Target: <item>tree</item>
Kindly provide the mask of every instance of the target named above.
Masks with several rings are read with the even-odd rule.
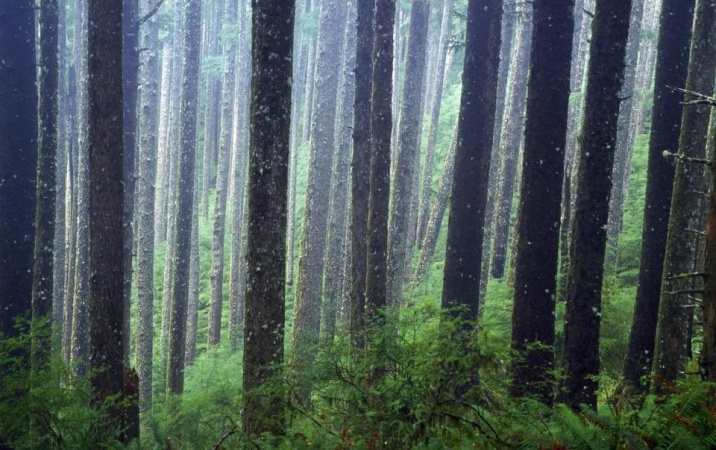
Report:
[[[684,86],[686,81],[695,0],[664,0],[660,20],[660,28],[654,88],[654,102],[652,112],[648,167],[639,276],[633,318],[623,370],[624,381],[628,388],[642,393],[650,385],[641,379],[649,373],[654,349],[661,283],[674,175],[673,163],[663,157],[663,150],[677,150],[680,132],[683,96],[673,91],[670,87]]]
[[[148,50],[143,53],[143,60],[140,71],[141,92],[139,118],[139,156],[137,160],[136,201],[135,207],[137,252],[136,269],[137,310],[136,343],[136,366],[139,378],[140,407],[142,411],[150,410],[152,403],[154,336],[153,316],[154,308],[154,235],[155,183],[157,171],[158,123],[158,107],[159,100],[157,79],[159,42],[158,36],[159,30],[156,17],[152,17],[141,26],[141,45]],[[144,11],[148,11],[154,4],[154,0],[144,0],[142,6]]]
[[[511,347],[518,354],[511,364],[512,384],[510,390],[512,395],[518,397],[533,395],[546,404],[551,404],[553,392],[552,372],[554,365],[553,345],[555,334],[554,326],[555,300],[562,184],[569,101],[571,58],[574,22],[574,0],[548,1],[533,4],[533,44],[530,60],[521,189],[518,210],[518,222],[522,225],[517,233]]]
[[[248,199],[248,228],[247,261],[249,266],[246,293],[243,369],[244,405],[242,431],[251,436],[257,436],[264,432],[280,434],[284,426],[283,394],[280,389],[266,387],[268,382],[281,374],[279,367],[283,361],[285,306],[284,302],[289,148],[291,111],[291,85],[295,0],[257,0],[253,2],[251,107],[250,115],[251,121]]]
[[[375,0],[357,0],[357,22],[355,85],[352,168],[351,175],[351,268],[351,335],[354,346],[363,347],[361,335],[364,327],[365,305],[365,288],[367,269],[367,247],[368,197],[370,188],[371,116],[372,105],[371,101],[373,62],[371,57],[374,37]]]
[[[388,226],[390,183],[392,116],[393,37],[395,14],[395,0],[377,0],[375,7],[375,36],[372,53],[373,64],[371,102],[371,132],[370,187],[368,198],[367,241],[367,266],[365,287],[366,297],[365,313],[369,319],[378,319],[382,308],[387,307],[387,272]]]
[[[185,0],[186,11],[185,24],[184,65],[182,74],[181,141],[181,151],[178,171],[181,180],[175,221],[176,237],[176,251],[174,264],[175,276],[171,307],[169,331],[170,335],[167,377],[167,391],[172,394],[182,394],[184,386],[185,345],[186,335],[187,305],[189,293],[189,272],[191,252],[191,241],[192,219],[194,204],[194,177],[196,153],[196,123],[198,90],[197,81],[200,67],[199,36],[201,24],[201,0]]]
[[[37,199],[35,221],[35,228],[32,315],[35,326],[48,325],[52,318],[53,270],[53,258],[55,234],[56,190],[56,174],[58,107],[58,28],[59,14],[57,0],[42,2],[40,9],[40,67],[38,80],[40,89],[39,104],[37,182]],[[42,364],[46,363],[51,347],[48,334],[34,333],[33,357],[35,363]]]
[[[443,279],[442,305],[444,309],[459,307],[466,308],[459,313],[466,320],[476,320],[479,307],[480,277],[484,221],[496,101],[502,14],[502,0],[470,0],[468,4],[468,19],[465,49],[465,65],[463,71],[463,85],[458,122],[458,132],[447,235],[445,265]]]
[[[409,262],[413,242],[408,242],[411,208],[411,199],[413,195],[415,174],[418,164],[423,107],[422,102],[426,68],[426,54],[430,8],[429,3],[424,0],[417,0],[412,4],[405,73],[405,84],[402,95],[401,110],[398,127],[398,145],[394,167],[395,172],[391,191],[388,254],[388,303],[396,307],[400,305],[406,269]]]
[[[313,360],[311,347],[317,344],[320,330],[321,296],[329,211],[330,189],[335,138],[335,122],[338,91],[337,83],[340,72],[340,55],[342,48],[346,9],[345,0],[324,0],[321,4],[319,18],[318,56],[316,62],[315,89],[322,94],[315,97],[313,113],[311,120],[311,146],[303,230],[301,240],[301,254],[298,267],[298,281],[294,305],[294,314],[292,336],[293,358],[292,365],[299,371],[311,365]]]
[[[90,281],[89,285],[90,337],[90,364],[96,404],[101,405],[114,396],[121,396],[124,389],[124,333],[123,222],[123,135],[122,124],[123,108],[122,91],[122,3],[90,0],[88,4],[88,55],[89,187]],[[112,425],[123,426],[124,419],[118,416],[119,410],[114,407],[110,409]]]
[[[693,292],[701,289],[701,276],[685,276],[699,271],[701,255],[703,248],[699,234],[694,230],[705,230],[705,214],[707,201],[703,193],[709,191],[703,166],[689,162],[686,158],[705,159],[709,151],[707,147],[711,109],[708,105],[689,105],[683,111],[669,217],[654,355],[653,369],[655,377],[655,388],[658,392],[665,393],[670,391],[670,387],[686,370],[687,350],[690,346],[689,323],[693,318],[695,302],[691,300]],[[697,0],[694,25],[692,36],[686,89],[692,92],[714,92],[716,73],[716,0]]]
[[[571,248],[564,328],[564,363],[566,374],[558,399],[576,409],[583,403],[596,409],[596,391],[598,384],[601,301],[606,243],[606,224],[608,219],[614,157],[617,138],[619,110],[621,101],[620,94],[624,77],[626,50],[630,24],[631,0],[596,0],[588,68],[584,117],[579,150],[579,169],[575,202],[574,222],[572,227]]]
[[[225,67],[222,79],[222,94],[220,109],[220,122],[219,151],[217,159],[217,171],[213,237],[212,246],[211,297],[208,340],[210,345],[215,345],[219,343],[221,335],[221,321],[223,306],[224,263],[224,249],[226,214],[228,195],[233,126],[233,98],[236,73],[236,38],[232,37],[224,43],[224,51]],[[236,23],[238,12],[238,5],[236,1],[227,1],[224,10],[225,20],[230,24]]]
[[[0,41],[0,60],[2,64],[0,75],[0,131],[0,188],[0,205],[3,211],[0,217],[0,288],[4,312],[0,321],[0,333],[6,336],[13,336],[17,334],[14,324],[15,319],[25,316],[31,310],[34,230],[36,195],[37,141],[38,124],[37,117],[38,98],[35,86],[35,16],[34,1],[1,0],[0,5],[0,15],[7,26]]]

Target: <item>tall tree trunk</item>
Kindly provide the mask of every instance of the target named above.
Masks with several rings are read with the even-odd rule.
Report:
[[[523,159],[518,219],[521,226],[517,236],[515,262],[515,288],[512,320],[511,347],[518,355],[511,363],[512,384],[509,390],[514,397],[534,396],[547,405],[552,403],[554,358],[552,347],[555,336],[555,300],[562,184],[569,102],[571,58],[574,21],[574,0],[556,1],[533,4],[533,42],[530,64]]]
[[[355,26],[355,3],[349,0],[344,25],[343,54],[339,87],[339,98],[336,111],[336,138],[331,191],[327,244],[324,266],[325,268],[323,294],[324,302],[322,310],[320,332],[321,340],[329,344],[333,342],[336,326],[337,314],[343,297],[344,275],[343,271],[348,255],[346,251],[346,226],[349,213],[349,187],[352,124],[355,89],[354,80],[356,27]]]
[[[370,188],[368,198],[367,241],[367,266],[365,288],[365,312],[368,319],[378,320],[382,308],[387,307],[387,275],[388,227],[390,184],[392,117],[391,105],[392,97],[393,41],[396,0],[377,0],[375,7],[375,37],[372,54],[373,62],[371,104],[371,135]]]
[[[89,337],[89,193],[88,115],[88,92],[84,87],[88,83],[87,62],[87,2],[81,1],[77,5],[74,39],[74,59],[78,69],[75,88],[77,97],[76,110],[77,131],[76,158],[76,183],[75,242],[72,319],[71,342],[71,359],[76,376],[81,377],[86,375],[89,369],[90,346]]]
[[[298,281],[294,303],[294,314],[292,336],[293,358],[292,364],[297,371],[303,371],[312,364],[314,351],[310,348],[317,344],[320,330],[321,295],[329,208],[329,200],[335,136],[335,121],[338,90],[337,81],[340,70],[340,58],[336,57],[342,50],[343,25],[346,12],[345,0],[322,0],[320,12],[318,44],[315,79],[315,90],[321,94],[316,96],[311,125],[312,133],[308,181],[301,246],[298,270]]]
[[[367,272],[368,201],[370,187],[371,117],[372,103],[371,99],[373,63],[371,56],[375,32],[374,26],[375,8],[375,0],[357,0],[356,26],[357,30],[356,43],[355,92],[354,108],[352,170],[351,175],[351,268],[351,337],[353,345],[359,348],[363,346],[362,334],[364,329],[366,276]]]
[[[401,111],[398,126],[397,159],[394,163],[394,177],[391,191],[389,228],[387,290],[388,294],[388,304],[396,307],[400,304],[406,268],[406,262],[410,261],[412,242],[408,242],[414,175],[420,153],[422,114],[422,104],[426,67],[426,54],[430,8],[429,4],[424,0],[418,0],[412,3],[405,75],[405,85],[401,102]]]
[[[494,125],[499,66],[502,13],[502,0],[470,0],[468,4],[468,17],[463,75],[463,85],[458,122],[455,168],[450,203],[443,282],[442,309],[460,307],[464,309],[456,313],[466,320],[473,321],[477,318],[479,306],[481,261],[482,257],[483,230]]]
[[[454,0],[444,0],[438,45],[439,54],[435,63],[436,67],[433,85],[428,86],[432,94],[428,101],[430,106],[426,109],[430,114],[428,137],[423,166],[416,235],[416,246],[421,247],[430,216],[430,202],[435,152],[437,141],[437,136],[445,79],[444,75],[449,47],[449,40],[451,32]]]
[[[211,301],[210,305],[208,341],[209,345],[215,345],[219,343],[221,334],[221,323],[223,300],[224,268],[224,245],[226,216],[231,158],[231,151],[233,124],[233,103],[236,68],[236,49],[234,39],[229,39],[224,45],[224,53],[225,67],[222,81],[221,120],[220,124],[219,153],[217,163],[217,174],[212,253],[211,284]],[[225,20],[232,25],[237,19],[237,1],[228,1],[224,10]]]
[[[679,158],[705,159],[707,155],[707,139],[712,109],[707,105],[691,105],[683,110],[669,219],[653,364],[656,392],[665,393],[670,392],[670,386],[683,376],[686,368],[687,350],[690,346],[688,329],[696,304],[692,299],[694,290],[702,290],[701,277],[683,275],[700,271],[697,265],[700,255],[699,235],[697,231],[705,230],[706,200],[703,193],[708,191],[704,169],[700,164],[690,163]],[[697,0],[694,25],[692,36],[686,89],[693,92],[713,93],[716,76],[716,0]]]
[[[249,21],[250,5],[246,0],[241,0],[239,8],[239,30],[237,78],[237,83],[235,91],[239,94],[235,107],[236,133],[234,137],[234,147],[232,174],[233,181],[231,198],[232,210],[232,236],[230,266],[230,310],[229,331],[231,347],[234,351],[238,348],[243,331],[243,319],[245,298],[246,268],[246,242],[247,234],[246,193],[247,165],[249,146],[249,118],[250,88],[252,68],[250,45],[250,31],[246,25]]]
[[[609,218],[607,232],[607,253],[605,259],[606,270],[615,270],[617,262],[618,235],[622,228],[623,207],[628,187],[628,172],[630,171],[633,148],[635,129],[632,124],[635,115],[635,89],[639,49],[642,42],[642,25],[644,13],[644,0],[633,0],[627,49],[624,81],[621,93],[622,101],[620,108],[617,141],[613,174],[612,173],[613,185],[610,200]]]
[[[152,17],[141,26],[141,46],[147,49],[142,55],[143,59],[140,69],[141,96],[139,118],[139,152],[137,162],[136,201],[136,232],[137,250],[136,273],[137,307],[136,338],[136,365],[139,381],[139,405],[142,412],[150,411],[152,407],[154,320],[154,233],[155,181],[157,177],[157,161],[159,97],[157,78],[158,73],[159,29],[156,17]],[[154,0],[143,0],[142,11],[149,11],[155,4]]]
[[[178,193],[176,217],[176,252],[173,263],[175,272],[171,306],[169,329],[170,333],[167,376],[167,384],[168,394],[182,394],[184,386],[185,347],[186,335],[187,305],[189,291],[189,273],[192,243],[191,238],[195,175],[196,145],[197,141],[196,126],[198,91],[197,81],[199,76],[200,60],[201,0],[186,0],[184,56],[184,67],[182,72],[181,145],[181,153],[179,162],[180,188]]]
[[[620,94],[624,77],[626,50],[630,24],[631,0],[596,0],[585,103],[584,122],[581,132],[578,181],[575,202],[575,217],[572,229],[570,265],[564,326],[564,360],[566,375],[558,398],[577,410],[582,403],[596,409],[596,392],[598,385],[601,300],[606,244],[606,225],[608,218],[614,156],[617,140]]]
[[[134,201],[136,186],[137,145],[136,147],[139,86],[139,65],[140,61],[139,46],[140,35],[139,24],[139,0],[124,0],[122,4],[122,41],[123,111],[123,140],[124,206],[123,221],[124,227],[123,252],[124,290],[124,316],[126,320],[123,325],[124,353],[124,359],[125,365],[129,366],[130,342],[130,313],[134,252],[135,248],[134,241],[135,224],[134,219]]]
[[[661,14],[653,106],[643,227],[640,265],[633,319],[623,371],[626,387],[642,392],[649,388],[642,378],[650,372],[654,348],[659,304],[659,294],[661,286],[674,175],[674,164],[663,157],[663,150],[674,150],[678,148],[681,123],[683,95],[674,92],[670,87],[686,85],[689,52],[695,0],[664,0]]]
[[[44,329],[48,332],[53,310],[53,259],[55,232],[56,192],[56,175],[58,108],[58,4],[56,0],[51,0],[42,3],[40,7],[40,67],[38,80],[39,86],[38,155],[37,166],[34,258],[32,300],[32,311],[33,327]],[[51,348],[50,333],[36,331],[33,335],[33,363],[39,366],[48,363]]]
[[[283,362],[285,306],[284,302],[285,280],[285,257],[289,146],[291,111],[291,84],[294,16],[295,4],[294,0],[258,0],[253,2],[252,59],[254,63],[251,86],[251,122],[248,201],[248,241],[247,260],[249,268],[247,284],[243,366],[244,411],[243,432],[250,436],[256,436],[266,431],[278,436],[284,429],[284,395],[280,389],[261,389],[275,378],[281,376],[280,366]],[[263,114],[266,109],[272,114]]]
[[[703,307],[703,342],[699,364],[703,378],[710,382],[716,382],[716,177],[714,173],[714,166],[711,165],[711,182],[707,218],[705,244],[705,265]],[[713,136],[714,127],[712,118],[711,136]]]
[[[452,139],[446,155],[434,204],[431,210],[423,241],[419,258],[412,280],[413,287],[421,282],[426,274],[428,266],[431,262],[436,248],[438,239],[450,196],[453,180],[455,161],[455,154],[457,142],[457,126],[455,126]]]
[[[90,360],[95,401],[100,406],[108,399],[115,396],[122,398],[124,389],[124,312],[123,239],[125,230],[123,224],[123,131],[121,118],[123,114],[122,83],[122,4],[117,2],[111,3],[96,0],[89,0],[87,20],[88,26],[88,51],[89,193],[89,238],[90,256],[89,260]],[[108,430],[129,425],[128,417],[121,417],[121,408],[109,407],[110,423]],[[121,439],[126,442],[135,437],[122,432]],[[97,445],[102,435],[97,435]]]
[[[518,25],[519,33],[509,82],[512,87],[512,91],[508,105],[505,124],[502,131],[504,135],[500,141],[502,158],[500,167],[501,179],[496,196],[496,208],[494,216],[494,234],[492,243],[491,264],[491,274],[493,278],[502,278],[505,273],[513,199],[515,188],[520,150],[524,139],[524,117],[527,94],[527,85],[523,81],[528,75],[532,29],[532,13],[530,5],[525,4],[519,12]]]

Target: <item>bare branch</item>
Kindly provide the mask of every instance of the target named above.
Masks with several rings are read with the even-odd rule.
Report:
[[[145,15],[140,18],[138,24],[141,25],[144,23],[157,13],[159,9],[162,5],[164,2],[164,0],[157,0],[157,2]]]
[[[714,166],[714,162],[715,161],[701,158],[695,158],[689,157],[671,152],[667,150],[663,150],[662,154],[664,158],[674,158],[684,162],[703,164],[710,166]]]
[[[681,88],[670,86],[666,86],[671,90],[695,97],[695,99],[690,101],[686,101],[681,104],[686,105],[701,105],[716,106],[716,98],[708,96],[704,94],[689,90]]]
[[[667,277],[667,280],[671,280],[688,278],[697,277],[706,277],[707,275],[706,273],[700,272],[689,272],[685,273],[682,273],[675,275]]]

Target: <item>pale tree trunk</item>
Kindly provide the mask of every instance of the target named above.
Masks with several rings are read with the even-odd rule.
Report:
[[[430,202],[435,153],[444,86],[447,72],[442,69],[447,66],[448,48],[452,22],[452,8],[455,0],[444,0],[438,45],[439,52],[435,62],[436,68],[433,84],[428,87],[431,93],[428,101],[429,105],[427,109],[430,113],[428,136],[421,179],[422,179],[419,202],[416,237],[416,244],[419,248],[422,244],[430,215]]]
[[[703,194],[708,190],[703,166],[679,159],[684,158],[705,159],[707,155],[707,139],[712,109],[707,105],[689,105],[683,112],[669,218],[653,364],[656,392],[669,393],[672,385],[685,373],[687,352],[690,347],[688,327],[697,303],[692,299],[701,297],[702,283],[700,277],[683,275],[700,271],[697,262],[700,256],[699,235],[705,228],[706,199]],[[716,0],[697,0],[692,38],[686,89],[693,92],[713,93],[716,76]]]
[[[231,157],[231,151],[233,124],[233,103],[236,68],[235,47],[234,42],[231,38],[224,46],[224,53],[225,67],[222,82],[221,112],[219,146],[219,153],[217,161],[217,176],[212,250],[211,285],[211,296],[209,318],[208,345],[215,345],[219,343],[221,335],[221,321],[223,305],[224,265],[224,250],[226,215]],[[227,1],[224,13],[224,20],[230,24],[236,23],[237,15],[237,6],[235,1]]]
[[[247,224],[245,203],[246,193],[247,167],[249,144],[249,97],[252,63],[249,43],[250,31],[246,26],[249,20],[250,6],[246,0],[241,0],[238,17],[239,28],[238,57],[236,84],[235,91],[237,95],[234,114],[235,126],[232,161],[232,174],[231,203],[232,211],[231,234],[230,280],[229,333],[230,345],[232,350],[237,350],[243,334],[243,321],[245,297],[246,269],[246,228]]]
[[[78,124],[77,141],[77,157],[76,186],[77,193],[76,208],[75,248],[76,254],[75,261],[72,317],[71,362],[75,364],[75,375],[80,376],[86,375],[89,368],[89,263],[89,188],[87,126],[87,94],[83,86],[87,84],[86,55],[86,43],[87,31],[86,20],[87,8],[85,2],[80,2],[79,20],[75,25],[74,47],[75,61],[78,65],[77,88],[77,120]]]
[[[181,148],[178,173],[180,177],[175,224],[176,230],[176,251],[172,265],[175,272],[170,313],[168,349],[167,390],[169,394],[182,394],[184,387],[184,376],[187,306],[189,291],[189,279],[191,252],[191,236],[194,202],[195,168],[197,137],[196,128],[198,89],[196,81],[199,75],[200,63],[200,48],[199,35],[201,28],[201,0],[186,0],[184,59],[184,67],[182,73]]]
[[[425,1],[419,0],[412,3],[406,65],[406,76],[401,105],[401,110],[398,128],[397,148],[390,202],[391,208],[389,223],[388,260],[387,288],[388,292],[388,305],[398,306],[401,300],[406,268],[406,262],[410,261],[412,242],[408,241],[410,222],[410,209],[417,163],[420,153],[420,135],[422,120],[422,104],[424,84],[426,64],[426,54],[430,6]]]
[[[525,4],[519,12],[518,25],[519,33],[512,66],[509,83],[512,87],[512,92],[507,107],[506,120],[502,132],[503,136],[500,140],[501,165],[500,169],[501,179],[496,196],[496,205],[494,217],[491,263],[491,274],[493,278],[503,278],[505,273],[513,198],[517,181],[517,173],[520,150],[524,139],[524,117],[527,94],[527,85],[523,81],[528,77],[532,29],[531,6]]]
[[[429,216],[419,258],[413,275],[411,283],[413,287],[418,285],[424,279],[429,265],[432,261],[440,232],[451,191],[453,181],[455,158],[455,153],[457,134],[457,125],[454,130],[452,139],[446,155],[435,200]]]
[[[347,12],[344,28],[343,54],[339,87],[339,98],[336,110],[336,138],[330,204],[327,245],[324,266],[323,304],[320,329],[321,341],[331,344],[335,335],[337,312],[342,300],[344,275],[343,270],[348,255],[345,251],[346,227],[349,211],[349,190],[350,160],[353,107],[355,91],[354,75],[355,59],[355,3],[350,0],[347,4]]]
[[[314,351],[310,348],[317,343],[320,327],[321,296],[329,207],[329,199],[335,137],[335,123],[337,96],[337,79],[340,72],[340,58],[335,57],[342,51],[344,17],[346,13],[346,6],[343,0],[325,0],[321,3],[315,81],[316,96],[311,126],[313,130],[312,134],[308,181],[301,245],[302,254],[299,259],[298,280],[294,305],[294,317],[292,335],[293,358],[292,363],[298,374],[312,364]]]
[[[686,86],[689,53],[695,0],[664,0],[660,18],[660,28],[654,87],[654,102],[652,112],[643,227],[639,276],[632,323],[623,370],[624,383],[628,389],[641,393],[649,389],[649,384],[644,382],[644,376],[648,374],[653,362],[658,314],[671,201],[674,182],[674,162],[663,157],[663,150],[678,149],[682,117],[684,95],[671,90],[670,86]]]
[[[159,61],[159,29],[156,17],[151,17],[141,27],[141,46],[146,49],[142,54],[142,62],[140,68],[140,80],[141,88],[139,120],[139,142],[137,164],[136,200],[135,207],[137,252],[136,269],[137,311],[136,340],[136,367],[139,380],[139,405],[142,412],[151,410],[153,401],[152,390],[153,383],[154,301],[154,231],[155,183],[157,176],[157,141],[159,105],[159,87],[157,81]],[[154,0],[143,0],[142,11],[149,11],[154,5]]]

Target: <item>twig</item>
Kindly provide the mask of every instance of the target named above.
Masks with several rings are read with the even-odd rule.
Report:
[[[701,289],[686,289],[684,290],[668,291],[664,292],[665,294],[670,295],[691,294],[703,294],[705,290]]]
[[[695,158],[689,157],[671,152],[667,150],[663,150],[662,154],[664,158],[675,158],[686,162],[704,164],[710,166],[714,166],[714,162],[715,161],[701,158]]]
[[[140,18],[138,24],[141,25],[151,18],[154,14],[156,14],[164,2],[164,0],[157,0],[157,2],[145,15]]]
[[[708,275],[707,274],[703,272],[688,272],[686,273],[682,273],[675,275],[667,277],[667,280],[671,280],[689,278],[702,276],[700,277],[705,277]],[[694,231],[698,232],[699,231],[693,230],[690,231]]]
[[[232,426],[233,427],[226,431],[213,447],[212,450],[218,450],[226,439],[227,439],[238,431],[237,426],[231,419],[230,417],[226,416],[225,418],[231,422]]]
[[[697,99],[689,101],[682,102],[683,105],[703,105],[716,106],[716,98],[705,95],[701,93],[667,85],[667,88],[687,95],[691,95]]]

